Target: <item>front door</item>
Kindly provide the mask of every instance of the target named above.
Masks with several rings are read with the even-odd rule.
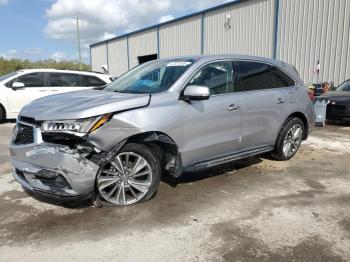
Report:
[[[36,73],[31,73],[20,76],[10,82],[9,84],[8,101],[11,113],[14,114],[18,114],[22,107],[30,102],[34,100],[48,95],[48,87],[45,87],[45,83],[44,78],[45,72],[34,72]],[[12,89],[11,86],[14,82],[19,82],[24,84],[24,88],[22,88],[15,90]]]
[[[233,93],[232,74],[232,62],[216,62],[205,66],[196,73],[187,85],[199,85],[209,87],[211,95],[208,100],[194,101],[187,102],[183,101],[179,101],[181,104],[183,116],[184,143],[179,150],[182,155],[183,166],[188,166],[203,161],[212,159],[238,151],[240,146],[241,134],[241,111],[240,107],[242,104],[241,95]]]

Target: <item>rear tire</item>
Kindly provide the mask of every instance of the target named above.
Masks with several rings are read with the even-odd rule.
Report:
[[[291,159],[295,155],[299,148],[303,139],[304,135],[305,129],[303,121],[300,118],[294,117],[287,120],[282,127],[279,133],[274,150],[271,154],[272,158],[279,161],[283,161]]]
[[[102,166],[96,178],[96,188],[101,197],[106,201],[112,204],[121,206],[135,204],[149,200],[156,192],[160,182],[161,174],[161,166],[160,161],[155,153],[150,148],[145,145],[141,144],[130,143],[125,145],[110,161]]]

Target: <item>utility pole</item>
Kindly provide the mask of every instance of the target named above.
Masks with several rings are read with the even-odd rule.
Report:
[[[79,56],[79,69],[82,70],[82,66],[81,53],[80,35],[79,26],[79,18],[77,13],[76,12],[76,17],[77,33],[78,48]]]

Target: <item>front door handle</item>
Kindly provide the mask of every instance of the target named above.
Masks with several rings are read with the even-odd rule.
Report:
[[[235,111],[239,109],[240,107],[241,106],[234,104],[232,104],[228,106],[227,109],[229,111]]]
[[[38,91],[40,92],[47,92],[47,90],[43,89],[41,90]]]
[[[281,104],[287,102],[287,100],[283,98],[277,98],[276,101],[277,104]]]

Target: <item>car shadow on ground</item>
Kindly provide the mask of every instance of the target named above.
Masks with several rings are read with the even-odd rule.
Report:
[[[250,157],[250,158],[239,160],[218,166],[207,169],[202,171],[194,172],[187,172],[183,173],[180,177],[176,178],[168,174],[164,174],[161,181],[172,187],[176,187],[177,185],[182,184],[190,183],[209,178],[226,174],[233,171],[237,171],[246,167],[257,164],[263,161],[261,157]]]
[[[176,178],[166,173],[162,175],[161,181],[174,188],[178,185],[191,183],[202,180],[218,176],[224,175],[228,173],[242,169],[259,163],[264,160],[260,157],[251,157],[246,159],[236,161],[218,166],[203,171],[195,172],[187,172],[183,173],[180,177]],[[84,200],[64,201],[59,200],[44,196],[33,194],[32,192],[24,190],[28,195],[41,202],[71,209],[76,209],[87,208],[92,206],[99,207],[104,207],[113,206],[101,200],[98,196],[95,196],[91,199]]]

